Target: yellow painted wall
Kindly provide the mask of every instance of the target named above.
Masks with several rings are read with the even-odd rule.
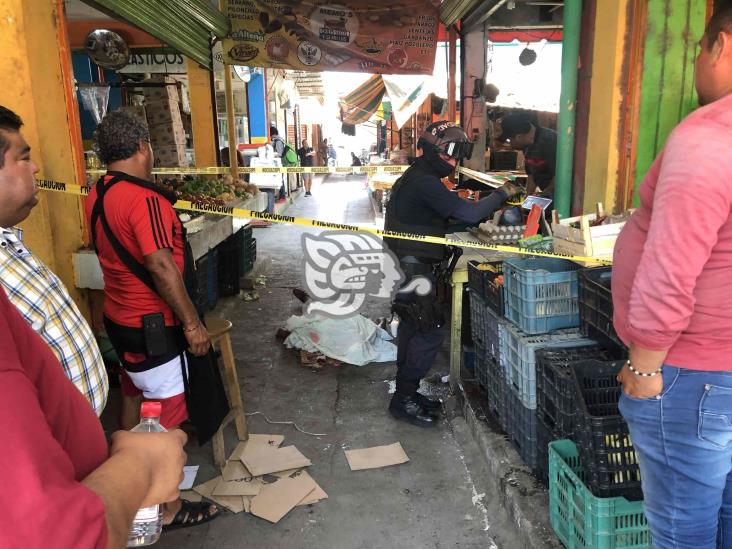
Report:
[[[77,159],[74,155],[71,131],[78,132],[78,127],[71,127],[65,98],[61,53],[59,47],[60,17],[58,10],[59,3],[53,0],[0,0],[0,74],[4,75],[0,90],[0,104],[17,112],[25,122],[22,132],[32,148],[32,157],[41,168],[39,178],[65,182],[77,182]],[[23,224],[26,243],[64,282],[83,313],[88,317],[89,310],[85,292],[75,289],[71,254],[82,245],[83,223],[83,208],[80,198],[42,191],[39,204]]]
[[[214,132],[218,130],[214,126],[214,106],[212,102],[211,84],[210,80],[212,76],[211,72],[201,67],[196,63],[187,58],[187,66],[192,128],[196,167],[202,167],[217,166],[216,149]]]
[[[627,19],[628,0],[597,0],[594,43],[593,51],[589,122],[585,176],[584,213],[594,212],[596,202],[603,202],[607,211],[613,211],[618,172],[622,93],[622,70]]]

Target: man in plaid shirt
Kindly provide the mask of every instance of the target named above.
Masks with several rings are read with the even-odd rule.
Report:
[[[60,362],[67,376],[83,394],[99,416],[107,402],[108,378],[97,343],[89,326],[57,276],[23,244],[21,229],[14,227],[27,218],[34,206],[38,203],[35,175],[40,169],[30,160],[30,148],[19,132],[23,122],[15,113],[0,105],[0,284],[13,304],[29,324],[48,344]]]

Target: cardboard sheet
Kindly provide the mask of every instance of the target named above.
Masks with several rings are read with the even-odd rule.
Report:
[[[293,478],[300,476],[310,479],[313,484],[313,491],[309,493],[306,497],[297,504],[297,506],[303,506],[313,504],[328,498],[327,494],[312,478],[306,470],[289,470],[287,471],[275,473],[275,476],[282,478],[288,477]]]
[[[260,494],[251,500],[251,514],[276,524],[280,520],[301,501],[305,499],[314,489],[312,479],[301,476],[293,478],[287,477],[270,484],[264,485]]]
[[[267,446],[254,446],[256,447],[247,448],[242,455],[241,460],[250,472],[255,476],[259,476],[286,470],[310,466],[311,462],[294,446],[290,446],[282,448],[274,448]]]
[[[377,468],[385,467],[404,463],[410,460],[404,451],[400,443],[397,442],[390,445],[354,450],[349,450],[345,451],[346,457],[352,471]]]
[[[244,504],[242,496],[215,496],[211,493],[221,481],[222,477],[218,476],[198,486],[194,487],[194,491],[221,506],[226,508],[235,513],[243,512],[244,508]]]
[[[193,502],[200,502],[202,499],[202,495],[192,490],[185,490],[180,492],[180,498]]]
[[[217,496],[254,496],[258,495],[262,487],[262,483],[260,479],[252,477],[246,477],[248,478],[229,481],[222,479],[217,485],[212,492],[212,495]]]
[[[239,459],[230,459],[226,464],[222,472],[223,481],[234,481],[254,478],[253,476]]]
[[[243,455],[247,452],[263,446],[272,448],[276,448],[280,446],[284,440],[284,435],[254,434],[250,434],[247,441],[239,443],[230,456],[229,460],[241,459]]]

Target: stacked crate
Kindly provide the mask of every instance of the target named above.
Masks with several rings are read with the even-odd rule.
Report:
[[[218,295],[222,297],[238,294],[240,287],[240,279],[253,268],[256,257],[256,240],[252,236],[252,227],[248,225],[241,228],[216,247],[218,266],[217,267]]]

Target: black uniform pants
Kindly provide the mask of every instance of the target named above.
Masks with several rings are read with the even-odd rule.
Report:
[[[397,333],[397,360],[396,391],[398,396],[409,396],[416,393],[421,380],[427,375],[445,338],[445,326],[428,330],[420,329],[416,322],[408,318],[401,318]],[[435,279],[432,270],[432,265],[424,263],[414,263],[401,261],[400,265],[406,277],[403,287],[415,276],[424,276],[432,282],[432,293],[425,296],[419,296],[415,293],[405,294],[397,294],[396,301],[409,302],[415,302],[422,300],[434,303],[437,299]]]

